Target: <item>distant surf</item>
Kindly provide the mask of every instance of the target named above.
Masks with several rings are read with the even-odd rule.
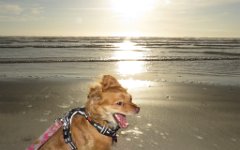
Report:
[[[0,63],[32,63],[77,62],[107,62],[130,61],[188,61],[221,60],[240,60],[240,39],[236,38],[167,38],[145,37],[126,38],[124,37],[0,37]],[[122,48],[121,45],[126,41],[132,42],[132,48]]]
[[[124,37],[0,37],[0,48],[116,48],[115,43],[120,43],[127,39]],[[137,38],[131,38],[130,40],[137,44],[135,45],[147,48],[159,48],[190,49],[221,49],[236,48],[240,48],[240,39],[236,38],[164,38],[142,37]]]
[[[144,61],[148,62],[157,61],[195,61],[214,60],[240,60],[240,58],[236,57],[206,57],[190,58],[192,57],[187,58],[167,57],[152,59],[92,59],[74,58],[58,58],[50,57],[46,57],[44,58],[18,58],[14,59],[8,58],[4,59],[0,59],[0,63],[4,64],[5,63],[51,63],[76,62],[111,62],[130,61]]]

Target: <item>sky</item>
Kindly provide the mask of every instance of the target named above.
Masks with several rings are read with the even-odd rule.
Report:
[[[0,35],[5,36],[80,36],[147,36],[170,37],[240,37],[240,15],[240,0],[0,0]]]

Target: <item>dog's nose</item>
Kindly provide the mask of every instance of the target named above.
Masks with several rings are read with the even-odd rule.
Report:
[[[140,107],[136,107],[135,110],[136,113],[139,113],[140,109]]]

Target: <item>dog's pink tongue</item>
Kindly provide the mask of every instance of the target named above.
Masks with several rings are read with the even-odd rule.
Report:
[[[116,120],[121,128],[127,128],[128,124],[127,119],[126,121],[126,116],[125,116],[121,114],[116,114],[114,115]]]

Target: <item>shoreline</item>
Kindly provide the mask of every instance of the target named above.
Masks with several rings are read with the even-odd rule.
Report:
[[[202,149],[209,150],[216,149],[223,150],[227,149],[236,150],[240,147],[240,104],[239,95],[240,87],[236,86],[209,85],[201,84],[192,84],[168,82],[156,82],[152,85],[134,88],[130,88],[129,91],[133,96],[133,101],[141,106],[141,110],[139,115],[132,117],[128,117],[130,125],[128,129],[119,132],[119,136],[118,143],[113,146],[113,150],[118,150],[122,149],[126,150],[143,149],[160,150],[158,149],[171,150],[176,149],[183,150]],[[85,102],[89,84],[96,78],[80,79],[41,80],[29,79],[0,81],[0,122],[4,122],[0,126],[0,131],[2,135],[0,139],[0,149],[9,150],[17,148],[24,149],[46,130],[49,125],[57,118],[68,111],[72,108],[82,106]]]

